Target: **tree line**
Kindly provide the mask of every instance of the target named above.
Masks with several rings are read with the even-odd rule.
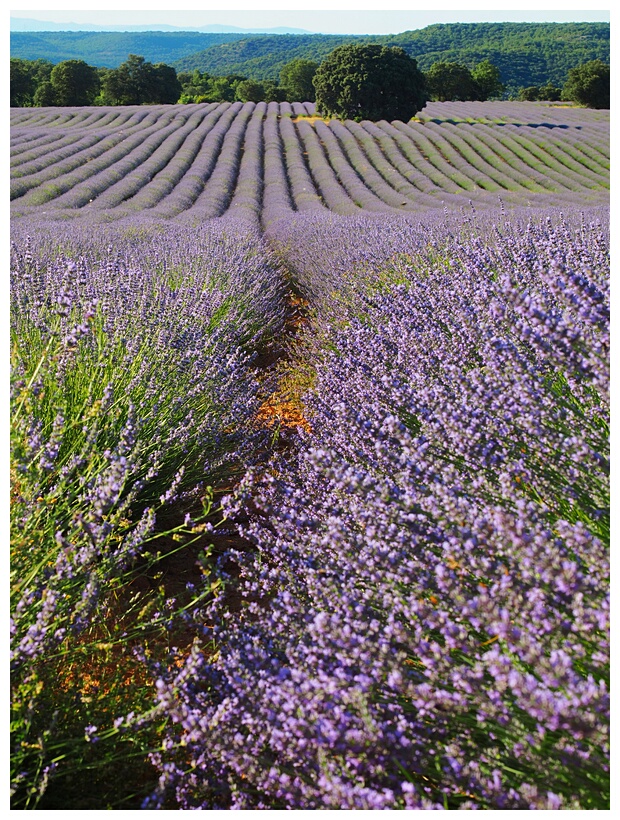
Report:
[[[207,102],[260,101],[314,101],[314,88],[311,82],[319,64],[306,60],[293,60],[281,70],[279,83],[271,81],[262,82],[237,74],[214,76],[199,70],[177,73],[174,67],[163,63],[153,64],[141,56],[131,54],[117,69],[97,68],[82,60],[72,59],[53,64],[45,60],[10,59],[10,107],[167,104]]]
[[[438,60],[425,73],[419,70],[416,61],[401,48],[374,44],[350,44],[335,48],[321,64],[301,58],[294,59],[281,68],[279,81],[262,81],[235,74],[216,76],[197,70],[177,73],[175,68],[164,63],[154,64],[133,53],[117,69],[97,68],[75,58],[54,64],[44,60],[11,59],[10,103],[12,107],[165,104],[215,102],[321,101],[322,109],[334,116],[371,119],[409,118],[398,100],[409,96],[418,111],[428,100],[449,101],[481,101],[499,98],[505,91],[500,69],[487,58],[470,67],[456,61]],[[569,70],[566,84],[561,88],[550,83],[520,89],[516,98],[526,100],[569,100],[595,108],[609,108],[609,66],[598,59]],[[348,84],[347,113],[339,113],[336,89],[346,86]],[[361,70],[364,81],[354,79]]]
[[[427,72],[435,62],[459,63],[471,68],[486,59],[499,68],[505,88],[504,98],[516,98],[520,88],[549,84],[560,88],[565,83],[569,69],[595,59],[610,63],[610,27],[608,23],[469,23],[465,24],[436,24],[417,30],[388,35],[330,35],[270,34],[242,35],[238,33],[210,34],[191,32],[12,32],[10,46],[11,57],[30,60],[43,59],[54,64],[72,59],[80,59],[92,65],[113,69],[126,60],[128,54],[143,55],[147,61],[172,65],[178,73],[192,74],[195,69],[214,77],[238,76],[264,83],[269,81],[279,86],[281,69],[291,61],[299,58],[320,63],[338,46],[371,44],[402,47],[410,57],[415,58],[421,71]]]

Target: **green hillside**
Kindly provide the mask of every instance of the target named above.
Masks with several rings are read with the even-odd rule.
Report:
[[[125,61],[130,53],[142,56],[149,62],[171,64],[186,56],[217,45],[247,37],[245,34],[229,33],[164,32],[157,31],[140,32],[10,32],[10,57],[30,60],[41,59],[56,63],[71,59],[80,59],[96,67],[115,68]],[[262,35],[252,35],[258,39]]]
[[[275,35],[277,36],[247,37],[236,41],[219,44],[177,60],[173,65],[179,71],[191,71],[197,69],[216,75],[239,74],[255,79],[278,80],[281,68],[288,62],[297,58],[311,59],[316,62],[321,62],[333,49],[346,43],[370,41],[375,42],[381,39],[377,37],[365,37],[350,35]]]
[[[595,59],[610,63],[610,26],[604,23],[533,24],[525,23],[478,23],[465,24],[433,25],[419,31],[407,32],[384,39],[391,45],[399,45],[416,58],[421,69],[426,70],[438,60],[461,62],[471,67],[486,58],[499,67],[508,92],[515,92],[519,87],[544,84],[548,80],[561,87],[566,80],[568,70],[576,65]]]
[[[569,69],[581,63],[596,59],[610,63],[610,26],[606,23],[535,24],[531,23],[473,23],[469,24],[439,24],[394,35],[373,36],[313,35],[219,34],[180,32],[11,32],[11,56],[29,60],[43,59],[55,63],[69,59],[80,59],[99,67],[117,67],[130,53],[137,54],[154,63],[163,62],[185,72],[196,69],[214,75],[236,74],[259,80],[277,80],[283,65],[295,58],[304,58],[319,62],[338,46],[354,41],[398,45],[415,58],[423,72],[438,60],[462,62],[470,68],[487,58],[500,68],[507,95],[515,94],[519,87],[551,83],[562,87]]]
[[[544,84],[547,80],[562,86],[569,69],[580,63],[595,59],[610,62],[610,26],[604,23],[548,24],[512,23],[476,24],[438,24],[419,30],[384,36],[350,37],[330,35],[287,35],[244,38],[231,42],[211,46],[203,51],[181,58],[174,63],[177,70],[190,71],[196,68],[214,74],[235,73],[257,79],[277,79],[282,66],[291,59],[298,57],[320,61],[334,48],[347,42],[363,41],[402,46],[407,53],[416,58],[421,69],[426,71],[435,61],[444,60],[462,62],[470,67],[487,58],[499,67],[508,93],[515,92],[521,86]]]

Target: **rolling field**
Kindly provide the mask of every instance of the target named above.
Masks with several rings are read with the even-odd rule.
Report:
[[[300,810],[609,809],[609,420],[609,112],[533,103],[430,103],[410,123],[323,121],[310,103],[238,103],[104,108],[11,109],[11,796],[15,809]]]
[[[344,216],[362,212],[418,214],[438,208],[459,209],[473,201],[477,207],[497,207],[498,196],[507,205],[561,206],[567,203],[585,206],[607,202],[609,187],[609,112],[548,106],[534,103],[429,103],[411,123],[327,122],[314,118],[312,104],[225,103],[152,107],[53,109],[14,109],[11,118],[11,211],[14,218],[45,214],[48,219],[84,217],[107,222],[139,214],[193,224],[227,214],[260,221],[264,226],[289,213],[330,211]]]

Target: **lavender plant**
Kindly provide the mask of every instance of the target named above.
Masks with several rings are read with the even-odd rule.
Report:
[[[304,158],[307,153],[302,150],[295,126],[289,117],[283,115],[279,125],[284,151],[286,167],[292,195],[296,210],[319,212],[325,210],[325,202],[315,184],[308,167],[308,163]]]
[[[154,214],[165,218],[173,217],[191,208],[198,197],[202,192],[208,179],[213,172],[226,134],[229,129],[234,118],[242,107],[242,103],[219,105],[209,116],[214,118],[211,123],[208,131],[192,164],[183,175],[182,180],[177,184],[172,193],[155,207]]]
[[[366,280],[347,327],[335,327],[317,369],[316,387],[307,402],[312,431],[295,457],[284,457],[270,473],[251,472],[228,505],[229,516],[251,508],[252,520],[246,531],[258,554],[232,554],[242,572],[240,610],[231,613],[221,596],[208,612],[218,656],[196,648],[180,670],[161,670],[157,686],[160,713],[170,717],[169,750],[152,755],[161,772],[160,788],[148,805],[158,807],[170,792],[182,809],[430,809],[603,809],[609,806],[609,745],[608,248],[603,229],[544,223],[521,232],[505,225],[496,247],[482,242],[456,243],[425,262],[411,255],[392,262],[381,281],[400,282],[383,293]]]
[[[81,691],[74,677],[67,682],[66,671],[80,654],[87,669],[98,655],[130,640],[122,624],[133,608],[138,630],[166,628],[179,614],[136,611],[146,603],[141,595],[127,603],[131,573],[157,561],[159,512],[180,506],[190,510],[224,476],[229,479],[268,445],[268,433],[254,423],[264,392],[253,371],[251,352],[277,332],[284,316],[279,269],[256,252],[256,236],[243,241],[241,227],[230,221],[228,230],[176,231],[176,259],[154,235],[150,255],[121,234],[101,231],[97,241],[116,243],[100,256],[84,236],[67,232],[65,252],[58,251],[61,230],[34,240],[15,231],[12,258],[12,442],[11,590],[12,624],[13,790],[16,806],[34,808],[52,780],[82,753],[84,742],[67,735],[72,710],[67,692]],[[189,517],[174,537],[191,541],[195,524]],[[138,704],[125,704],[127,712],[145,709],[144,691]],[[119,734],[111,724],[104,733],[108,741]],[[71,240],[82,250],[71,253]],[[76,713],[84,715],[81,699]]]
[[[280,218],[288,218],[294,210],[290,184],[288,180],[283,145],[278,124],[279,120],[279,104],[273,102],[268,104],[264,127],[264,182],[262,219],[264,224],[268,224]]]

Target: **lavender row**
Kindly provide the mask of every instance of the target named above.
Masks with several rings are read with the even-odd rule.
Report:
[[[223,593],[206,612],[218,656],[196,646],[180,668],[160,669],[157,719],[169,719],[167,749],[151,755],[161,773],[160,786],[146,807],[163,807],[172,797],[181,809],[380,810],[407,809],[609,809],[609,477],[608,473],[609,251],[604,227],[544,221],[520,229],[505,224],[494,245],[477,240],[435,246],[425,262],[414,245],[402,245],[400,258],[367,280],[344,328],[332,324],[307,406],[313,433],[303,437],[298,456],[284,457],[268,475],[252,472],[228,504],[231,516],[241,509],[252,518],[245,534],[256,543],[257,556],[232,551],[228,556],[241,568],[240,605],[232,613]]]
[[[280,107],[278,103],[270,102],[267,107],[263,133],[264,145],[264,179],[262,219],[264,224],[269,224],[277,219],[289,217],[294,210],[291,187],[287,174],[287,168],[282,137],[279,129]]]
[[[284,151],[284,159],[287,171],[288,179],[295,208],[300,211],[320,212],[328,207],[317,186],[309,170],[309,163],[307,159],[308,152],[303,150],[303,144],[291,119],[287,116],[282,116],[279,123],[279,127]]]
[[[85,109],[84,118],[77,122],[73,120],[67,128],[60,129],[58,134],[52,127],[42,135],[40,128],[21,128],[14,126],[11,130],[19,140],[35,139],[36,143],[30,143],[26,151],[15,148],[11,151],[11,155],[16,157],[14,162],[19,163],[38,158],[48,150],[50,143],[59,142],[72,137],[87,135],[89,131],[93,130],[98,134],[106,134],[115,130],[121,126],[125,128],[139,124],[148,116],[152,117],[153,113],[144,107],[141,111],[123,113],[117,109],[96,112],[91,109]],[[32,157],[28,156],[30,152],[34,153]]]
[[[187,213],[182,215],[184,219],[193,220],[196,225],[200,221],[220,216],[225,212],[230,203],[236,185],[241,159],[240,155],[247,126],[255,106],[255,103],[245,103],[239,109],[224,137],[215,167],[198,196]]]
[[[296,131],[301,144],[305,150],[303,154],[308,156],[308,171],[322,199],[330,209],[339,214],[351,214],[357,212],[360,206],[352,200],[344,184],[328,160],[325,149],[314,128],[306,122],[302,120],[296,124]]]
[[[518,144],[511,142],[510,138],[502,131],[497,137],[493,146],[498,157],[496,163],[501,163],[504,174],[523,188],[539,192],[548,192],[554,188],[543,172],[532,167],[532,158],[522,149],[517,153]],[[448,128],[446,124],[438,125],[432,122],[427,124],[429,136],[444,151],[450,151],[452,156],[456,157],[464,174],[472,173],[473,169],[466,157],[467,152],[471,152],[471,140],[467,140],[458,127]]]
[[[23,181],[17,183],[27,184],[30,190],[24,195],[18,186],[19,207],[38,205],[57,199],[54,207],[75,207],[79,204],[83,205],[146,158],[176,126],[171,112],[162,125],[160,117],[153,117],[148,126],[131,129],[129,137],[122,131],[105,140],[95,149],[88,149],[84,156],[74,157],[67,161],[67,166],[53,167]],[[85,186],[86,181],[91,187]]]
[[[267,108],[267,103],[261,102],[256,105],[249,120],[245,134],[238,176],[231,201],[227,211],[229,216],[247,220],[254,225],[259,225],[262,206],[264,179],[264,150],[263,123]]]
[[[77,663],[90,670],[97,667],[103,646],[93,635],[116,633],[115,641],[128,642],[123,621],[116,622],[128,571],[159,561],[155,539],[171,509],[194,509],[217,481],[228,480],[259,458],[269,442],[269,432],[255,420],[269,385],[256,378],[254,358],[258,347],[264,348],[281,332],[285,310],[282,275],[273,257],[247,224],[229,220],[197,230],[168,225],[164,234],[149,220],[119,227],[33,224],[13,234],[11,282],[12,389],[11,642],[13,727],[12,732],[12,792],[21,807],[35,807],[51,780],[83,757],[94,727],[88,727],[81,747],[73,724],[85,715],[82,699],[69,703],[67,670]],[[196,539],[194,523],[187,515],[182,536]],[[138,632],[152,627],[150,614],[137,623]],[[159,621],[170,621],[169,600]]]
[[[28,174],[29,179],[24,179],[25,174],[18,176],[18,181],[11,184],[11,196],[16,198],[47,181],[68,173],[105,154],[110,150],[123,143],[126,138],[136,132],[148,136],[148,131],[144,134],[144,129],[150,125],[157,128],[158,117],[151,113],[150,117],[130,128],[112,134],[104,133],[97,134],[98,139],[94,140],[97,147],[88,147],[72,154],[65,161],[58,164],[54,162],[33,167]],[[83,135],[83,139],[89,141],[93,138],[89,135]]]
[[[153,215],[165,218],[173,217],[191,208],[193,204],[204,189],[206,182],[214,171],[221,151],[225,136],[228,132],[233,121],[242,107],[242,102],[220,106],[209,115],[213,123],[201,144],[199,149],[191,164],[166,198],[158,203],[153,210]]]
[[[96,209],[109,211],[118,207],[139,210],[152,207],[170,192],[190,166],[203,140],[221,114],[221,110],[210,113],[205,109],[192,113],[185,124],[175,128],[157,148],[135,168],[111,185],[96,198]],[[188,141],[191,145],[189,160],[186,156]]]
[[[347,129],[358,144],[376,180],[377,191],[384,190],[386,182],[396,193],[396,198],[390,193],[390,201],[395,207],[404,206],[412,202],[416,208],[423,209],[426,204],[431,204],[436,208],[436,202],[423,196],[411,179],[413,169],[410,164],[405,161],[403,156],[392,140],[381,132],[374,124],[367,121],[362,124],[351,121],[347,121],[346,125]],[[336,127],[334,123],[330,123],[330,127]]]
[[[396,192],[377,171],[360,146],[348,127],[336,121],[331,121],[327,129],[323,123],[317,125],[317,132],[325,141],[326,146],[334,146],[328,149],[330,157],[339,159],[340,163],[344,160],[355,172],[364,187],[368,189],[372,197],[371,201],[376,208],[381,202],[392,208],[408,207],[411,203]],[[351,180],[353,184],[352,192],[360,188],[358,184],[351,175]],[[361,192],[364,197],[369,197],[362,187]]]
[[[502,101],[494,102],[481,102],[477,101],[467,102],[454,101],[445,103],[429,102],[419,114],[418,120],[423,121],[434,118],[443,120],[448,119],[469,121],[476,120],[491,122],[500,121],[522,125],[538,126],[543,125],[568,125],[572,127],[584,127],[583,111],[577,108],[536,103],[526,103]],[[587,126],[588,130],[600,130],[604,133],[609,117],[608,111],[600,110],[587,115]]]
[[[572,189],[576,183],[582,186],[587,185],[587,168],[583,173],[573,174],[572,169],[564,164],[561,157],[556,154],[557,144],[551,138],[547,137],[544,143],[550,148],[541,153],[537,149],[537,140],[529,136],[520,140],[521,145],[536,159],[544,163],[542,170],[545,177],[553,179],[556,184],[556,190],[565,188]],[[487,149],[491,147],[484,138],[488,130],[486,126],[473,124],[471,128],[472,136],[466,128],[461,138],[466,147],[464,152],[468,159],[477,154],[484,164],[484,170],[500,184],[504,184],[504,168],[503,159]],[[555,173],[562,164],[562,172],[559,176]],[[456,126],[452,126],[450,130],[456,130]]]
[[[494,207],[498,193],[510,204],[561,205],[582,194],[588,203],[606,202],[608,195],[608,137],[604,132],[605,120],[581,113],[578,127],[575,113],[562,125],[528,123],[523,113],[539,112],[538,108],[483,107],[488,116],[463,118],[450,107],[436,109],[442,116],[416,118],[409,123],[329,123],[307,117],[312,104],[271,104],[266,120],[277,119],[281,143],[279,161],[270,137],[269,163],[281,181],[270,190],[269,207],[276,214],[280,209],[273,196],[282,197],[282,216],[292,209],[320,211],[324,207],[344,215],[364,211],[381,213],[447,207],[459,210],[472,198],[479,207]],[[156,208],[160,217],[173,217],[196,207],[196,212],[181,217],[197,221],[222,215],[233,200],[243,151],[259,144],[261,137],[243,136],[254,103],[242,105],[156,106],[120,113],[116,108],[101,114],[70,109],[32,115],[15,129],[28,143],[39,128],[44,132],[44,143],[14,166],[12,214],[18,218],[45,204],[46,215],[57,219],[78,217],[91,211],[103,211],[102,222],[127,216],[135,208]],[[245,207],[264,220],[262,195],[253,190]],[[265,179],[265,155],[253,159],[254,174]],[[203,143],[200,135],[208,122],[213,127]],[[521,121],[508,117],[508,111],[521,111]],[[175,149],[183,154],[177,163],[172,159]],[[106,137],[94,144],[97,134]],[[137,200],[129,202],[143,188]]]
[[[75,151],[79,151],[82,145],[89,147],[101,139],[101,135],[93,134],[86,136],[79,134],[71,133],[51,141],[47,136],[44,143],[37,151],[28,151],[26,155],[11,161],[11,172],[13,177],[19,177],[34,173],[72,155]]]
[[[386,202],[374,191],[377,184],[376,178],[370,173],[370,180],[366,179],[367,173],[370,169],[366,164],[364,168],[364,174],[360,173],[360,155],[356,152],[350,153],[351,148],[350,144],[345,145],[343,132],[339,131],[339,139],[334,138],[338,131],[338,125],[331,128],[321,121],[317,121],[315,127],[317,135],[325,149],[327,158],[337,174],[339,180],[348,192],[350,197],[360,208],[372,212],[385,213],[390,211],[390,205],[396,205],[399,198],[394,196],[392,192],[388,191],[379,184],[382,194],[388,198]],[[356,162],[351,162],[354,156]]]

